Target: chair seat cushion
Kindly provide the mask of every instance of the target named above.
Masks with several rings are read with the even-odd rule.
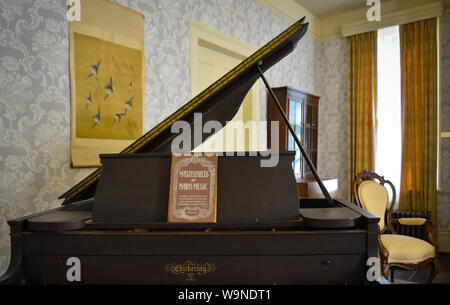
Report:
[[[400,224],[405,225],[413,225],[418,226],[423,225],[425,224],[427,220],[424,218],[399,218],[398,221]]]
[[[387,234],[380,234],[381,242],[383,246],[387,250],[389,254],[388,259],[388,263],[414,263],[423,261],[427,259],[435,257],[435,248],[429,243],[421,239],[403,235]]]

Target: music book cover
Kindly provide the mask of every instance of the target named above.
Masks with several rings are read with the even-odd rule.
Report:
[[[168,207],[168,222],[201,223],[211,223],[216,222],[217,210],[217,177],[218,159],[217,155],[209,156],[196,154],[188,156],[176,156],[172,155],[169,202]]]

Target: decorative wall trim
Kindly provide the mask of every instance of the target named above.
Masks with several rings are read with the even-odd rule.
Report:
[[[289,13],[289,11],[283,10],[275,1],[267,0],[253,0],[256,2],[264,6],[285,20],[289,22],[294,23],[296,20],[295,14]]]
[[[442,2],[438,1],[428,4],[418,5],[410,9],[404,4],[397,0],[392,1],[382,4],[382,10],[381,21],[377,22],[369,22],[366,18],[366,14],[368,7],[325,18],[318,18],[306,9],[293,0],[253,0],[257,3],[265,7],[291,24],[304,16],[309,23],[308,34],[315,39],[320,41],[338,38],[376,30],[380,28],[412,22],[442,15],[444,7]]]
[[[443,4],[440,2],[433,3],[415,7],[410,9],[398,11],[381,15],[381,21],[377,22],[369,22],[368,20],[364,20],[343,24],[341,32],[343,37],[345,37],[375,30],[386,27],[408,23],[426,19],[434,17],[441,16],[444,8]]]
[[[190,59],[191,99],[198,94],[204,89],[199,86],[202,83],[199,71],[200,67],[200,63],[203,59],[200,55],[200,46],[217,52],[238,60],[244,60],[258,50],[257,48],[198,22],[191,18],[190,23]],[[239,113],[234,117],[232,121],[238,121],[242,120],[244,124],[250,121],[259,122],[260,110],[262,104],[260,100],[260,90],[259,81],[257,81],[251,90],[251,103],[243,103]],[[217,135],[208,140],[193,151],[199,152],[205,149],[209,151],[215,150],[208,145]],[[245,138],[245,150],[257,150],[257,147],[251,147],[249,138]],[[237,132],[226,125],[219,133],[225,133],[230,132],[234,133]],[[260,132],[258,127],[251,136],[257,138]],[[215,147],[220,151],[227,150],[225,143],[224,146]]]
[[[246,58],[254,53],[257,49],[257,48],[223,33],[215,30],[192,19],[190,21],[190,65],[191,69],[190,73],[191,79],[191,98],[195,97],[200,91],[198,87],[199,82],[198,77],[198,46],[206,46],[212,49],[220,49],[220,52],[229,53],[234,57],[239,57]],[[238,56],[233,56],[234,53]]]
[[[315,16],[303,7],[293,0],[253,0],[256,2],[265,7],[291,24],[294,23],[304,16],[306,17],[306,20],[309,24],[307,33],[315,39],[320,40],[319,26],[320,20]]]

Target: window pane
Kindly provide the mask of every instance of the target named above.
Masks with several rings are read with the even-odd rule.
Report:
[[[288,139],[288,150],[294,150],[294,142],[293,138],[289,132]]]
[[[301,104],[302,103],[298,102],[296,104],[296,120],[295,124],[297,125],[301,125],[301,117],[302,119],[301,112]]]
[[[289,100],[289,120],[291,124],[294,124],[295,122],[295,117],[296,113],[295,108],[295,103],[296,105],[295,101],[291,100]]]
[[[401,169],[401,92],[399,27],[395,26],[378,30],[377,59],[378,86],[377,91],[378,96],[377,107],[377,129],[375,171],[389,180],[394,184],[397,194],[399,194]]]

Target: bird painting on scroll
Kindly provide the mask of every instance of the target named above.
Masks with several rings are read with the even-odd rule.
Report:
[[[75,124],[77,138],[113,139],[120,140],[136,140],[142,133],[143,124],[142,77],[142,51],[90,36],[74,32],[74,59],[76,91]]]

